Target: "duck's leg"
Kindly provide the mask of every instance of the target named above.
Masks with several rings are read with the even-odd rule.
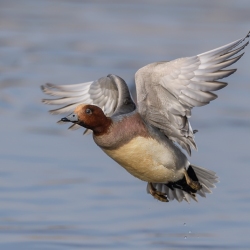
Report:
[[[202,187],[202,185],[198,182],[200,181],[193,181],[189,176],[186,170],[185,169],[184,174],[185,178],[187,183],[190,187],[196,191],[200,190]]]
[[[163,202],[167,202],[169,201],[166,195],[165,194],[161,192],[156,190],[153,185],[152,183],[148,182],[148,189],[150,194],[156,199]]]

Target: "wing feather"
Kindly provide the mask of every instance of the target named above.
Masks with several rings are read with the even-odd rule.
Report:
[[[227,87],[227,83],[223,82],[215,81],[203,81],[199,82],[191,81],[190,80],[189,87],[194,90],[199,90],[204,92],[209,91],[215,91],[225,87],[226,85]]]
[[[234,56],[241,51],[247,46],[249,42],[245,42],[242,46],[237,48],[245,39],[249,37],[249,32],[246,37],[242,38],[213,50],[195,56],[177,59],[169,62],[161,62],[149,64],[137,71],[135,78],[137,91],[138,109],[143,118],[151,124],[161,130],[172,140],[178,143],[191,155],[191,148],[197,148],[194,139],[194,133],[188,119],[191,115],[191,109],[194,107],[204,106],[218,97],[212,92],[225,87],[228,83],[217,81],[234,73],[237,69],[224,69],[236,62],[242,57],[244,53]]]
[[[40,87],[45,94],[58,97],[54,99],[42,99],[43,103],[53,105],[63,105],[63,106],[49,111],[52,114],[59,114],[73,112],[76,107],[81,103],[85,103],[99,106],[103,111],[106,115],[110,117],[116,113],[128,112],[132,112],[136,108],[134,103],[131,98],[130,93],[126,84],[124,80],[117,76],[113,75],[108,75],[107,77],[103,77],[95,81],[77,84],[69,85],[56,85],[48,83]],[[79,125],[74,124],[68,128],[73,130],[79,128]],[[88,130],[85,132],[88,133]]]

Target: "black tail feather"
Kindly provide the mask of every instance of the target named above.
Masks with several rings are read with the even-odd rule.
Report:
[[[176,199],[180,202],[184,200],[188,202],[189,203],[192,197],[195,201],[199,201],[198,200],[196,195],[200,195],[202,197],[206,197],[206,193],[212,193],[211,188],[215,188],[215,183],[219,182],[218,181],[218,177],[217,177],[215,172],[198,166],[192,165],[191,164],[187,170],[187,172],[189,176],[193,181],[197,181],[202,185],[201,189],[197,191],[193,189],[188,185],[187,184],[186,179],[185,177],[180,180],[176,182],[170,182],[166,184],[160,183],[152,183],[155,189],[160,192],[166,195],[168,199],[172,201],[172,200]],[[149,194],[148,184],[147,186],[147,191]]]
[[[186,180],[185,175],[182,179],[176,182],[170,182],[166,184],[164,184],[172,190],[174,190],[174,188],[177,188],[182,190],[190,194],[193,194],[197,192],[198,191],[193,189],[187,184]],[[198,181],[198,179],[192,167],[190,165],[187,171],[187,172],[190,178],[194,181]]]

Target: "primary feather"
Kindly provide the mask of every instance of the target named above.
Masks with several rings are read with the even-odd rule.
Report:
[[[240,48],[234,49],[250,35],[247,36],[234,42],[210,51],[200,54],[196,56],[177,59],[169,62],[159,62],[150,64],[138,70],[135,77],[137,92],[137,97],[139,112],[147,122],[163,131],[165,135],[173,141],[178,143],[191,155],[191,148],[196,149],[196,145],[194,139],[194,133],[188,119],[191,115],[191,109],[194,107],[202,106],[217,98],[217,95],[212,92],[220,89],[228,85],[225,82],[217,81],[230,75],[236,71],[236,69],[223,69],[236,62],[242,57],[244,53],[232,58],[231,57],[243,50],[248,44],[248,42],[244,43]]]

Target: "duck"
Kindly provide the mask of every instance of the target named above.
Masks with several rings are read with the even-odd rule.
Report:
[[[51,105],[60,105],[60,107],[49,111],[53,114],[69,113],[58,122],[60,123],[71,123],[69,129],[74,130],[81,127],[85,128],[84,134],[92,134],[94,142],[110,157],[133,176],[147,183],[146,187],[147,193],[151,194],[154,198],[162,202],[168,202],[173,200],[190,202],[191,199],[198,201],[197,195],[205,198],[218,181],[218,177],[214,171],[191,164],[188,158],[197,147],[194,138],[197,131],[192,129],[190,122],[192,108],[206,105],[218,97],[214,92],[227,86],[227,83],[218,80],[229,76],[237,70],[226,68],[237,62],[243,55],[242,51],[249,44],[250,31],[245,37],[220,47],[195,56],[179,58],[174,60],[151,63],[139,69],[135,75],[135,82],[137,94],[137,103],[133,100],[126,82],[119,76],[111,74],[94,81],[68,85],[59,85],[48,83],[41,86],[43,92],[54,97],[53,99],[42,99],[43,103]]]

